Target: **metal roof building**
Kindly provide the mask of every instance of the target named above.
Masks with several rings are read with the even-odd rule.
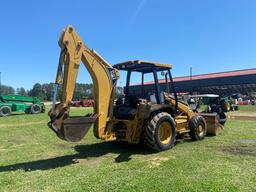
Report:
[[[179,77],[173,78],[176,90],[178,93],[191,92],[197,92],[203,94],[209,93],[223,95],[229,95],[235,93],[247,94],[251,92],[256,92],[256,68],[252,68],[254,69],[249,69],[232,71],[216,73],[212,73],[199,75]],[[153,89],[153,82],[146,82],[144,85],[145,89],[148,90]],[[160,80],[161,86],[165,90],[165,80]],[[138,90],[141,85],[134,86],[134,90]]]

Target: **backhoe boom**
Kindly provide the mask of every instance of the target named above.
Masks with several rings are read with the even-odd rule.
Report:
[[[82,62],[91,76],[93,82],[94,100],[95,103],[94,108],[94,112],[97,116],[93,116],[93,120],[97,119],[94,125],[94,133],[96,137],[101,138],[104,136],[104,131],[106,124],[108,120],[112,115],[112,109],[116,82],[119,77],[119,73],[97,53],[93,50],[89,49],[83,42],[73,27],[69,25],[63,31],[61,36],[59,40],[59,45],[61,49],[60,59],[55,84],[58,85],[62,84],[61,102],[56,105],[53,101],[53,108],[50,113],[51,121],[49,126],[62,138],[70,140],[64,136],[62,132],[64,131],[65,120],[69,118],[70,103],[71,104],[78,72],[81,61]],[[53,100],[56,101],[56,94]],[[70,125],[73,123],[69,123],[69,127]],[[101,83],[104,82],[104,85]]]

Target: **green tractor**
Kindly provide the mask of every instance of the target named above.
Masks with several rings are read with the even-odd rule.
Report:
[[[238,111],[239,109],[238,105],[234,103],[236,102],[235,101],[234,98],[230,97],[223,97],[222,96],[221,101],[222,106],[223,104],[224,112],[234,111]]]
[[[3,117],[8,116],[12,114],[12,112],[24,112],[27,114],[33,114],[44,113],[45,111],[45,107],[43,103],[39,98],[35,97],[29,97],[17,95],[0,95],[0,117]]]

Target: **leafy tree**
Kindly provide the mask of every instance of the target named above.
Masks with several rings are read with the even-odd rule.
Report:
[[[20,87],[22,88],[17,88],[16,91],[17,94],[23,96],[28,96],[28,92],[24,89],[26,88]]]
[[[15,89],[13,87],[4,85],[1,85],[0,90],[0,94],[5,95],[10,95],[15,94]]]
[[[41,97],[42,93],[42,88],[41,84],[38,83],[37,82],[29,92],[29,96],[36,97],[40,97],[42,99]]]
[[[52,83],[45,83],[43,84],[37,83],[32,86],[34,87],[28,91],[23,88],[24,87],[18,88],[16,90],[16,94],[24,96],[38,97],[39,98],[46,101],[52,101],[54,92],[54,84]],[[94,98],[93,91],[93,85],[91,84],[76,83],[74,91],[73,100],[75,101],[79,101],[85,99],[92,99]],[[10,86],[1,85],[2,90],[2,94],[8,95],[9,94],[15,94],[15,89]],[[117,87],[116,90],[116,97],[119,97],[123,95],[123,88],[121,87]],[[61,100],[61,91],[62,87],[61,85],[58,87],[57,100]]]

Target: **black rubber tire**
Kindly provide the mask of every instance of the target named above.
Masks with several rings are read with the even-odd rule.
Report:
[[[9,106],[2,106],[0,109],[0,115],[1,117],[5,117],[11,115],[12,110],[11,109]]]
[[[37,114],[41,113],[42,108],[41,107],[41,106],[37,104],[33,104],[33,106],[32,104],[30,110],[32,114]]]
[[[195,141],[204,139],[206,134],[207,129],[207,125],[205,120],[204,117],[203,117],[199,115],[196,115],[192,117],[189,122],[189,127],[190,131],[189,134],[192,140]],[[199,135],[198,131],[200,124],[203,128],[203,132],[200,134]]]
[[[144,136],[144,144],[150,149],[157,151],[161,151],[169,149],[173,147],[175,142],[176,136],[176,127],[175,122],[171,115],[165,112],[160,112],[151,118],[151,119],[148,123],[145,129]],[[160,128],[160,126],[163,122],[167,122],[170,124],[172,136],[170,140],[167,144],[163,144],[160,140],[158,129]]]

